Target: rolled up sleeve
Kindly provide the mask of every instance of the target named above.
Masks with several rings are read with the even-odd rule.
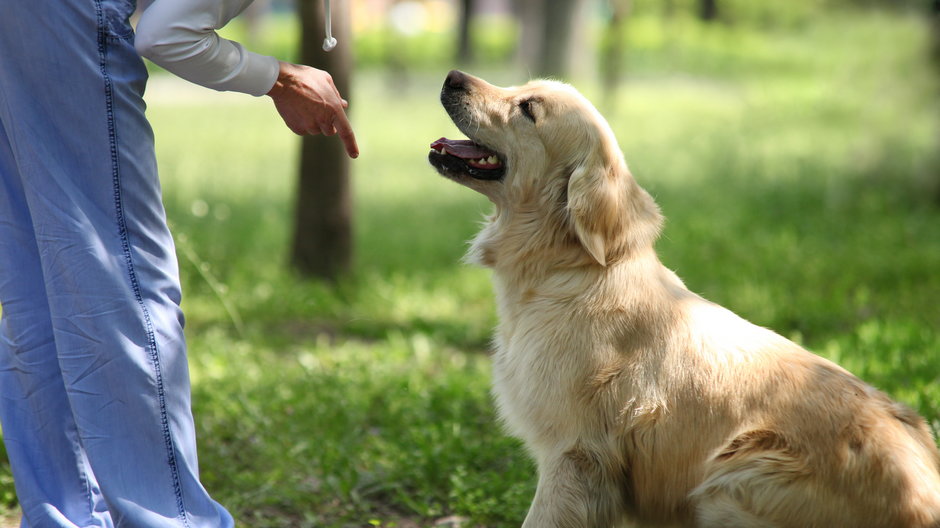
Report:
[[[277,78],[279,66],[277,59],[248,51],[242,44],[219,37],[217,31],[246,8],[252,0],[156,0],[142,15],[136,29],[135,46],[140,55],[178,76],[200,85],[220,91],[236,91],[258,96],[266,94],[273,86]]]

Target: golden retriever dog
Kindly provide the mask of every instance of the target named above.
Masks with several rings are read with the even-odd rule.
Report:
[[[632,178],[610,127],[593,106],[569,85],[538,80],[519,87],[501,88],[456,70],[446,77],[441,96],[444,108],[468,140],[440,139],[432,144],[428,160],[441,174],[487,196],[496,207],[469,249],[468,260],[492,269],[499,319],[493,360],[495,401],[510,431],[524,441],[538,465],[538,488],[523,527],[530,528],[649,526],[835,528],[940,527],[940,456],[928,427],[918,415],[869,386],[835,364],[690,292],[676,275],[661,264],[653,248],[663,221],[656,203]]]

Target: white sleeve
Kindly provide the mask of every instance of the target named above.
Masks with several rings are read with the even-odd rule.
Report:
[[[247,50],[239,43],[221,38],[216,32],[248,6],[252,0],[156,0],[143,12],[136,29],[135,46],[139,53],[165,69],[189,81],[220,91],[236,91],[258,96],[266,94],[274,86],[279,70],[278,60],[273,57],[260,55]]]

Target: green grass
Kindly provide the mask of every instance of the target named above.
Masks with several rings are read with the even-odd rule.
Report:
[[[379,70],[358,71],[350,106],[363,157],[354,162],[356,257],[354,272],[335,287],[300,279],[286,268],[298,142],[264,99],[178,93],[173,85],[153,83],[149,114],[155,128],[167,210],[179,245],[203,483],[246,527],[430,526],[438,518],[456,514],[493,528],[520,524],[534,489],[534,468],[520,445],[502,434],[489,395],[488,339],[495,322],[488,272],[460,264],[465,245],[490,207],[484,199],[437,176],[424,160],[430,140],[458,134],[436,100],[446,69],[435,61],[412,68],[406,84]],[[702,27],[681,18],[671,26],[650,15],[637,17],[628,28],[627,82],[614,94],[604,94],[593,81],[575,83],[607,114],[637,179],[656,197],[669,221],[658,247],[663,260],[694,290],[833,359],[914,408],[940,429],[940,208],[938,204],[938,86],[922,57],[926,43],[926,25],[910,15],[869,12],[817,18],[771,30],[734,26]],[[477,71],[497,83],[519,83],[525,76],[505,67]],[[8,471],[0,471],[0,502],[14,504]]]

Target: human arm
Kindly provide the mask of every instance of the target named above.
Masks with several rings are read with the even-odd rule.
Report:
[[[139,53],[170,72],[197,84],[222,91],[236,91],[258,96],[266,94],[274,84],[278,76],[279,66],[277,59],[248,51],[239,43],[221,38],[216,32],[248,7],[252,0],[156,0],[142,14],[136,29],[135,45]]]
[[[236,91],[258,96],[268,94],[288,127],[297,134],[339,134],[350,157],[358,157],[358,146],[344,110],[347,105],[337,90],[329,73],[306,66],[287,63],[248,51],[239,43],[221,38],[216,31],[247,8],[253,0],[155,0],[143,13],[137,26],[135,45],[140,54],[174,74],[195,83],[221,91]]]

